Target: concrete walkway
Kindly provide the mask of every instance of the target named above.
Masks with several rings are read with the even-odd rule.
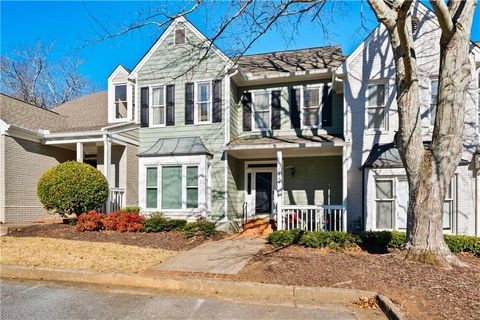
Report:
[[[259,250],[266,242],[264,238],[246,238],[236,237],[219,241],[209,242],[174,257],[148,270],[155,271],[194,272],[222,274],[237,274]]]

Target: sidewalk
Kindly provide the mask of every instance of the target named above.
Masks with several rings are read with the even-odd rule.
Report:
[[[144,273],[152,275],[159,274],[166,272],[172,272],[187,273],[192,272],[213,274],[226,275],[234,275],[241,271],[248,262],[261,248],[267,242],[261,238],[245,238],[235,237],[219,241],[209,242],[185,252],[145,271]]]

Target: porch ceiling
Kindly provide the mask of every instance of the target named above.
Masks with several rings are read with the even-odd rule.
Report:
[[[275,158],[277,150],[282,150],[284,157],[326,156],[329,155],[342,155],[342,148],[346,143],[340,138],[327,135],[318,135],[316,136],[302,136],[258,137],[241,138],[234,140],[227,145],[226,149],[228,153],[237,158],[244,159]]]

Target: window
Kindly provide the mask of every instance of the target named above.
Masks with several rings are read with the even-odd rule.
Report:
[[[127,103],[127,86],[125,85],[115,85],[115,97],[114,104],[115,108],[114,110],[116,119],[122,119],[126,118],[128,114]]]
[[[393,229],[393,217],[394,203],[393,180],[391,179],[387,180],[377,180],[376,183],[376,229]]]
[[[153,125],[165,125],[165,86],[161,85],[163,86],[152,87],[151,94],[152,124]]]
[[[182,209],[182,166],[163,166],[162,169],[162,209]]]
[[[430,82],[430,108],[429,106],[430,122],[433,127],[435,120],[436,110],[438,98],[438,84],[439,86],[438,80],[434,79],[433,78]]]
[[[407,215],[409,195],[407,178],[404,176],[399,176],[395,177],[382,177],[376,180],[375,192],[376,212],[376,229],[391,229],[402,230],[406,229]],[[443,215],[443,230],[452,230],[454,207],[454,197],[455,183],[453,179],[447,190],[445,197]]]
[[[185,44],[186,40],[185,33],[185,29],[176,29],[175,32],[174,37],[174,41],[175,45],[181,45]]]
[[[197,122],[209,122],[211,119],[211,82],[198,82],[196,90],[197,94],[196,98],[196,106]]]
[[[186,170],[186,188],[187,204],[187,208],[197,208],[198,206],[198,167],[196,166],[188,166]]]
[[[146,209],[167,209],[178,210],[199,208],[199,169],[198,165],[163,165],[156,167],[146,167]],[[161,198],[159,199],[160,194]]]
[[[367,92],[367,129],[377,130],[386,129],[385,118],[385,102],[386,84],[369,84]]]
[[[150,167],[146,169],[146,207],[149,208],[157,208],[158,204],[157,202],[158,188],[157,179],[158,181],[158,172],[157,168]]]
[[[302,122],[303,126],[309,128],[321,126],[320,125],[321,116],[320,111],[320,106],[321,102],[320,95],[320,88],[305,88],[303,91],[303,95],[302,118]]]
[[[253,117],[255,129],[260,130],[269,130],[271,121],[270,116],[270,92],[265,91],[263,92],[255,92],[253,95]]]

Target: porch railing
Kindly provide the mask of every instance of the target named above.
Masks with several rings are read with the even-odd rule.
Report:
[[[346,231],[347,229],[346,209],[341,205],[322,205],[318,206],[310,205],[303,206],[291,205],[283,205],[281,215],[282,223],[276,225],[281,225],[284,230],[300,229],[307,231]]]
[[[108,213],[111,212],[115,212],[115,211],[123,208],[124,206],[125,189],[117,188],[110,188],[110,192],[109,199],[105,204],[103,208],[103,211]]]

